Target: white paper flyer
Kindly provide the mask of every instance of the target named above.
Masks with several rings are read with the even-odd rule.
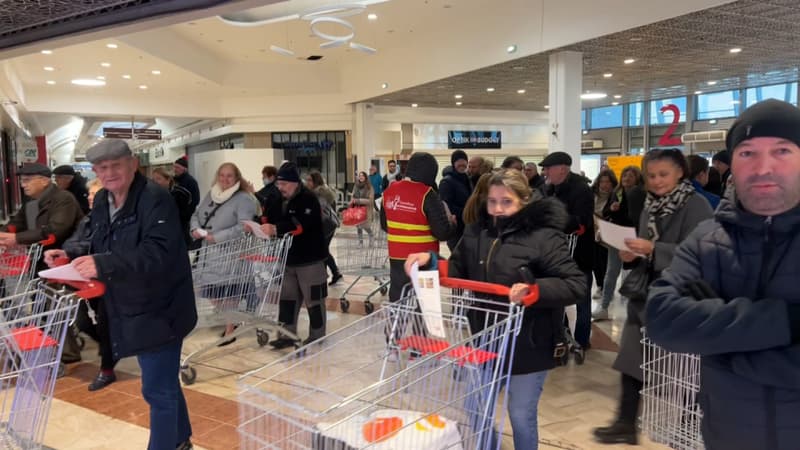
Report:
[[[441,338],[446,338],[445,328],[442,315],[441,296],[441,290],[439,282],[439,275],[438,270],[420,271],[417,263],[412,266],[410,276],[424,320],[427,329],[431,335]]]

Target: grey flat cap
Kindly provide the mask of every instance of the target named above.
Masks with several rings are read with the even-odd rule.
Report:
[[[116,159],[133,155],[128,145],[124,140],[116,139],[107,139],[91,147],[86,153],[86,158],[90,163],[95,164],[107,160]]]
[[[26,163],[18,170],[17,175],[35,175],[50,178],[51,176],[51,170],[47,166],[37,163]]]

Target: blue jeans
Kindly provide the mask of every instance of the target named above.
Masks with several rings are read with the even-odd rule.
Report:
[[[607,309],[613,300],[616,289],[616,285],[622,268],[622,261],[617,250],[609,248],[605,278],[603,282],[602,303],[601,305],[603,309]]]
[[[591,305],[592,285],[593,275],[591,270],[584,272],[586,279],[586,294],[584,298],[578,300],[576,306],[577,311],[576,328],[574,338],[577,343],[586,349],[590,343],[591,327]]]
[[[150,437],[147,450],[173,450],[181,443],[189,439],[192,433],[186,402],[184,398],[179,380],[179,373],[182,341],[177,341],[155,351],[139,354],[137,359],[141,369],[142,387],[142,393],[144,398],[150,406]]]
[[[508,408],[510,420],[512,426],[514,447],[517,450],[536,450],[538,446],[538,404],[548,371],[542,371],[521,375],[512,375],[509,382],[508,395],[509,399]]]

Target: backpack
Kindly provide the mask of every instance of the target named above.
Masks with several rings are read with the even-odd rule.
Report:
[[[326,240],[330,240],[341,223],[338,215],[332,206],[324,201],[320,201],[322,216],[322,230]]]

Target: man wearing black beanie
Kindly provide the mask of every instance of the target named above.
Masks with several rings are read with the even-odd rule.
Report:
[[[451,155],[451,165],[452,169],[442,180],[439,185],[439,194],[441,198],[447,205],[449,210],[457,219],[457,230],[447,242],[448,247],[452,251],[455,247],[460,239],[464,231],[464,224],[462,216],[466,203],[472,192],[471,180],[467,174],[468,160],[467,154],[462,150],[455,150]]]
[[[403,286],[411,282],[404,269],[405,261],[409,254],[429,251],[439,253],[439,242],[450,238],[456,229],[456,219],[452,214],[448,214],[444,204],[437,193],[435,180],[439,165],[430,153],[419,152],[413,154],[408,163],[405,178],[389,185],[382,198],[381,219],[381,226],[387,233],[390,264],[390,281],[389,300],[393,302],[400,299]]]
[[[195,210],[200,201],[200,195],[198,183],[188,172],[188,158],[184,156],[177,159],[173,165],[174,177],[174,181],[191,193],[192,198],[191,207],[192,212]]]
[[[794,105],[776,100],[766,100],[745,110],[730,129],[727,137],[735,199],[722,198],[714,219],[701,223],[677,250],[670,266],[650,287],[646,311],[647,331],[650,338],[668,351],[700,354],[702,381],[698,398],[703,413],[702,436],[706,448],[748,450],[764,449],[781,450],[796,449],[800,439],[800,382],[800,285],[796,281],[800,268],[800,112]]]

